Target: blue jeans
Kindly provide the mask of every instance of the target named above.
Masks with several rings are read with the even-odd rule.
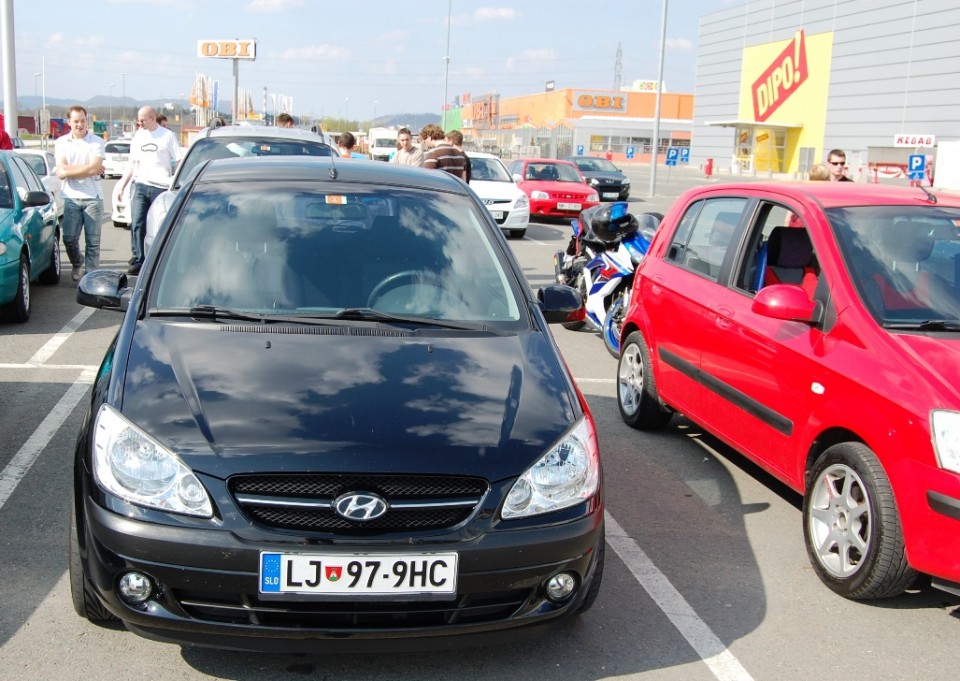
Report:
[[[62,223],[63,241],[68,257],[73,267],[84,266],[88,272],[99,268],[100,256],[101,223],[103,206],[102,199],[73,199],[65,197]],[[85,254],[81,255],[79,244],[81,229],[85,237]]]
[[[142,264],[145,258],[144,247],[147,216],[149,209],[153,202],[166,189],[148,184],[135,182],[131,194],[131,244],[132,254],[136,259],[136,263]]]

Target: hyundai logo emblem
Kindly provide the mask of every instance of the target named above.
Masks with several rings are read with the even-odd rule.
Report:
[[[334,509],[338,515],[350,521],[361,522],[373,520],[384,515],[388,509],[388,503],[382,498],[375,494],[363,492],[348,492],[334,499]]]
[[[483,199],[483,203],[486,205],[492,205],[498,202],[497,201],[496,199]]]

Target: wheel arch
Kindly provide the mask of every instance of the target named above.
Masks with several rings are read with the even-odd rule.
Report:
[[[857,442],[869,446],[866,440],[848,428],[838,427],[831,427],[821,433],[811,444],[804,463],[803,478],[803,490],[804,494],[811,484],[811,475],[816,462],[824,452],[833,446],[845,442]]]

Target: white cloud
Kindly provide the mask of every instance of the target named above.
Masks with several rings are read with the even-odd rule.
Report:
[[[514,8],[499,8],[485,7],[475,10],[473,18],[477,21],[489,21],[512,20],[519,18],[519,14]]]
[[[521,54],[520,59],[527,61],[537,61],[535,62],[551,61],[556,59],[557,55],[555,50],[551,48],[542,48],[534,50],[526,50]]]
[[[252,0],[246,7],[247,11],[262,13],[280,12],[286,10],[299,8],[305,5],[304,0]]]
[[[666,41],[666,48],[671,50],[680,51],[689,51],[693,49],[694,45],[690,40],[681,38],[668,38]]]

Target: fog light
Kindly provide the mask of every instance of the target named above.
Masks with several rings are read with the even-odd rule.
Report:
[[[575,576],[569,573],[560,573],[553,576],[546,581],[545,591],[547,598],[554,603],[561,603],[569,599],[574,592],[577,586],[577,580]]]
[[[123,600],[132,605],[139,605],[149,599],[153,592],[153,585],[149,577],[139,572],[127,572],[119,579],[118,590],[120,595]]]

